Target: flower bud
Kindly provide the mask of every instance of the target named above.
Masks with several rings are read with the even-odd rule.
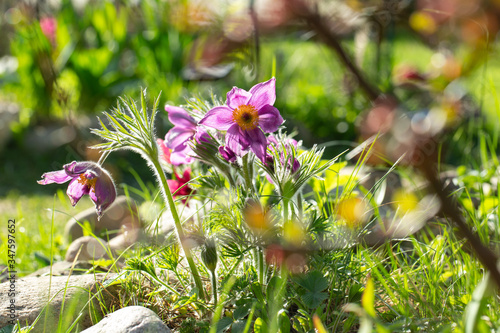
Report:
[[[202,246],[201,257],[203,262],[209,271],[214,272],[216,269],[218,258],[217,251],[215,241],[211,238],[207,238],[203,247]]]

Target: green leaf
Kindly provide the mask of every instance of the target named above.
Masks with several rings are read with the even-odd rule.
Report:
[[[249,314],[252,307],[252,304],[249,302],[237,307],[234,312],[233,314],[233,318],[236,320],[242,319],[246,317]]]
[[[260,317],[256,319],[254,323],[254,332],[257,333],[268,333],[268,329],[267,325],[262,318],[261,319]]]
[[[233,319],[229,317],[222,317],[217,323],[217,333],[221,333],[226,329],[233,324]]]
[[[465,329],[464,333],[474,333],[491,332],[488,328],[484,323],[480,321],[482,315],[486,307],[486,299],[493,294],[491,285],[492,283],[491,278],[489,273],[487,273],[484,278],[475,289],[472,295],[472,299],[467,306],[464,315],[464,319]]]
[[[324,292],[307,292],[302,295],[302,299],[305,305],[311,309],[313,309],[319,306],[322,302],[328,298],[328,294]]]
[[[281,309],[278,315],[279,332],[282,333],[289,333],[291,328],[290,319],[287,314],[285,310]]]
[[[324,277],[322,273],[318,271],[313,271],[298,279],[297,283],[306,290],[301,296],[303,301],[306,306],[312,309],[318,307],[324,300],[328,298],[328,294],[322,291],[328,287],[328,280]]]
[[[9,326],[6,326],[0,329],[0,333],[9,333],[13,332],[13,331],[15,327],[16,326],[11,325],[7,325]]]
[[[375,296],[374,291],[374,285],[371,277],[369,277],[364,291],[362,296],[361,303],[363,307],[367,314],[373,318],[375,318],[376,315],[374,305],[374,300]]]
[[[251,287],[254,294],[254,295],[263,306],[266,302],[262,292],[262,286],[260,283],[256,282],[252,283]]]
[[[320,292],[324,290],[328,287],[328,280],[324,277],[322,273],[318,271],[312,271],[297,280],[297,283],[305,289],[312,292]]]

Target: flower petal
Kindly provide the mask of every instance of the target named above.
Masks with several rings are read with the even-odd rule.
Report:
[[[226,106],[219,106],[210,110],[205,116],[199,123],[207,126],[215,128],[219,130],[228,130],[234,123],[232,111],[233,110]]]
[[[169,188],[174,197],[178,195],[179,194],[175,193],[180,187],[181,185],[179,181],[175,180],[171,179],[173,180],[168,179],[167,182]]]
[[[249,100],[252,95],[248,92],[242,89],[233,86],[232,90],[227,93],[227,99],[226,103],[229,108],[234,109],[235,109],[241,105],[247,105]]]
[[[284,121],[280,114],[278,109],[273,106],[269,105],[265,105],[260,109],[258,110],[259,118],[259,125],[265,133],[270,133],[276,131],[278,128]]]
[[[207,143],[209,144],[212,143],[212,138],[205,128],[202,126],[198,126],[196,131],[195,138],[195,139],[198,144]]]
[[[220,154],[227,162],[232,163],[236,162],[236,156],[235,154],[229,147],[225,146],[220,146],[218,150]]]
[[[175,175],[179,182],[183,184],[189,182],[191,178],[191,169],[187,167],[182,176],[180,176],[177,174],[175,174]]]
[[[67,174],[72,177],[76,177],[85,172],[88,170],[92,170],[96,171],[97,174],[100,175],[100,167],[96,164],[98,163],[88,161],[80,162],[78,162],[74,161],[70,163],[63,166],[64,169]]]
[[[181,145],[183,145],[194,136],[195,132],[196,131],[180,127],[174,127],[166,134],[165,139],[165,143],[168,148],[173,149]]]
[[[171,152],[170,159],[171,163],[176,166],[185,164],[189,164],[193,162],[194,158],[191,156],[192,152],[192,149],[187,145],[182,146],[182,145],[177,147]]]
[[[248,104],[252,105],[258,110],[265,105],[273,105],[276,99],[275,84],[275,77],[265,82],[260,83],[252,87],[249,91],[252,95],[248,102]]]
[[[67,174],[65,170],[60,170],[58,171],[54,171],[45,173],[41,176],[42,180],[37,181],[39,185],[40,184],[44,185],[48,184],[53,183],[61,184],[66,182],[73,178],[73,177]]]
[[[157,143],[160,149],[160,153],[161,157],[166,163],[171,164],[170,157],[171,151],[166,145],[165,141],[161,139],[157,138]]]
[[[83,195],[88,194],[89,194],[90,189],[88,185],[83,183],[81,183],[79,176],[78,178],[74,178],[68,185],[67,194],[70,199],[72,206],[76,205]]]
[[[254,129],[246,132],[250,140],[250,150],[264,163],[266,163],[266,159],[267,141],[266,137],[263,132],[258,128]]]
[[[195,119],[191,116],[189,115],[187,111],[180,107],[166,105],[165,110],[168,114],[169,121],[176,126],[178,126],[190,128],[195,128],[197,124],[196,123]]]
[[[113,181],[111,177],[108,172],[103,170],[103,172],[101,176],[96,179],[95,186],[90,190],[89,194],[90,198],[94,201],[98,216],[98,218],[102,217],[104,211],[113,203],[116,198],[116,189]]]
[[[238,156],[244,156],[250,147],[250,142],[248,139],[246,134],[241,129],[237,124],[232,125],[227,131],[226,136],[226,145]]]

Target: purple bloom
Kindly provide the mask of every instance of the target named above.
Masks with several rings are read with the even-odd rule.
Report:
[[[225,146],[220,146],[219,148],[219,152],[224,159],[230,163],[235,163],[236,161],[236,155],[229,147]]]
[[[182,108],[168,105],[164,108],[167,111],[169,120],[174,126],[166,135],[165,138],[166,146],[172,150],[170,157],[170,160],[173,165],[189,164],[193,161],[192,150],[188,142],[192,140],[196,132],[197,124],[194,118],[189,115],[187,111]]]
[[[70,181],[67,191],[67,194],[70,199],[73,206],[75,206],[83,195],[88,194],[94,203],[98,214],[98,218],[102,217],[104,210],[116,199],[116,191],[114,183],[109,173],[96,163],[88,161],[82,162],[74,161],[63,166],[63,170],[55,171],[44,173],[38,183],[44,185],[54,183],[61,184]]]
[[[226,105],[219,106],[210,110],[199,123],[219,130],[226,131],[226,146],[230,149],[238,156],[244,156],[248,150],[252,150],[261,161],[265,160],[267,145],[267,140],[264,133],[270,133],[276,131],[283,122],[283,119],[278,110],[273,105],[276,99],[275,88],[275,79],[273,78],[265,82],[260,83],[252,87],[249,92],[239,88],[235,87],[227,94]]]

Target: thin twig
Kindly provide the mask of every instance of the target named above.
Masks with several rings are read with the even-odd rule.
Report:
[[[341,61],[355,77],[360,87],[368,99],[375,101],[381,94],[380,90],[366,79],[362,72],[343,48],[336,35],[332,32],[330,30],[325,23],[325,19],[319,14],[310,10],[309,7],[300,0],[293,0],[293,4],[292,8],[297,16],[303,18],[308,24],[318,35],[322,39],[324,43],[336,52]]]
[[[430,187],[438,196],[441,202],[441,212],[455,223],[468,241],[476,253],[478,258],[485,267],[490,271],[492,276],[498,287],[500,287],[500,272],[498,266],[498,257],[493,251],[484,245],[476,234],[472,232],[472,231],[467,224],[464,217],[460,212],[459,205],[457,201],[453,199],[450,192],[445,187],[443,183],[437,175],[433,163],[424,163],[420,168],[429,182]]]

